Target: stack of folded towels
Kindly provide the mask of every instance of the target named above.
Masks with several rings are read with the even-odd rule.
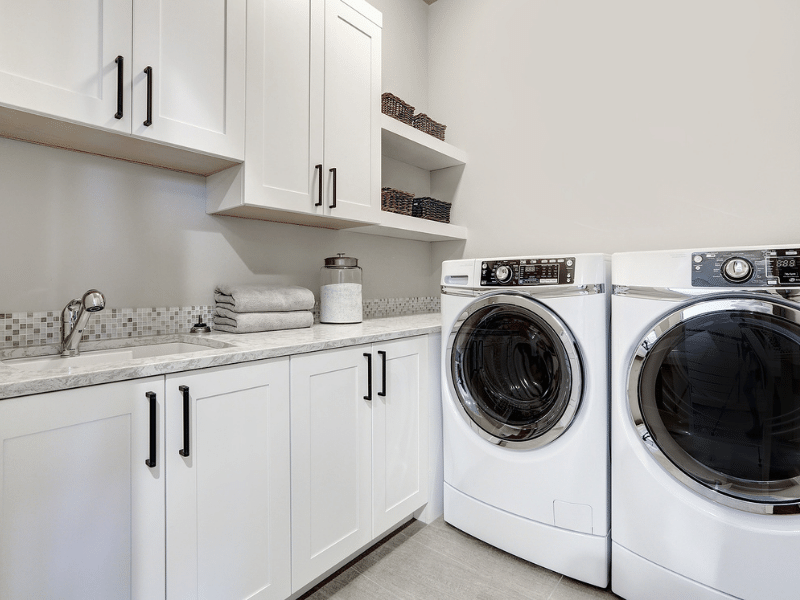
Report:
[[[215,303],[214,330],[232,333],[249,333],[309,327],[313,324],[313,309],[315,302],[314,295],[310,290],[297,286],[267,285],[219,285],[215,291]]]

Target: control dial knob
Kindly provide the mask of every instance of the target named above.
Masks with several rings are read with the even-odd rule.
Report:
[[[495,275],[497,281],[501,283],[505,283],[509,282],[512,278],[513,272],[510,266],[502,265],[496,268]]]
[[[732,282],[745,282],[753,275],[753,266],[748,260],[738,257],[734,257],[727,260],[722,267],[722,273],[725,278]]]

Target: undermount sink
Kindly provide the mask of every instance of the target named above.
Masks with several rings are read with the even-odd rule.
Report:
[[[58,355],[10,359],[3,361],[5,366],[30,371],[46,371],[55,370],[68,372],[73,368],[102,364],[117,364],[137,359],[183,354],[189,354],[213,349],[217,346],[180,342],[151,344],[104,350],[86,351],[77,356],[71,357],[62,357]]]

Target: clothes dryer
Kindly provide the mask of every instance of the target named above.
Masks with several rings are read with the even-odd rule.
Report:
[[[612,349],[612,591],[629,600],[689,598],[696,600],[728,599],[763,600],[799,597],[800,577],[797,561],[800,549],[800,247],[759,247],[614,254],[613,258]]]
[[[444,517],[447,522],[476,537],[531,562],[603,588],[609,579],[609,475],[608,392],[609,258],[599,254],[547,255],[543,256],[445,261],[442,270],[442,353],[444,464]]]

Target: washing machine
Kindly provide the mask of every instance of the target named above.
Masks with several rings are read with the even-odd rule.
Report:
[[[769,600],[800,597],[800,293],[800,244],[787,247],[755,247],[614,254],[612,262],[612,591],[629,600],[689,598],[696,600],[726,599]]]
[[[596,253],[446,261],[442,268],[442,356],[444,468],[444,520],[471,535],[526,560],[603,588],[609,581],[609,354],[610,258]]]

